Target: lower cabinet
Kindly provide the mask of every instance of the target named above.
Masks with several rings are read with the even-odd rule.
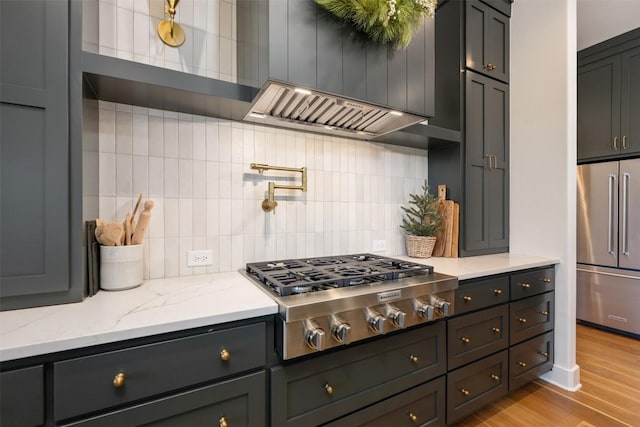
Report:
[[[44,370],[42,365],[12,370],[0,373],[0,425],[4,427],[17,426],[23,426],[27,427],[38,426],[44,424],[45,414],[44,392],[45,388],[44,383]]]

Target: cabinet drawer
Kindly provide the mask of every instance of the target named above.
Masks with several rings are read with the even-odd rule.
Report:
[[[272,399],[272,426],[300,426],[319,425],[374,403],[443,374],[446,370],[445,353],[445,322],[438,322],[418,329],[387,336],[382,339],[307,360],[271,368],[271,396],[278,397]]]
[[[552,369],[554,350],[554,343],[553,330],[542,335],[536,337],[510,348],[509,353],[509,389],[513,390],[534,380],[544,373]]]
[[[549,267],[547,268],[511,275],[511,301],[517,300],[549,291],[554,290],[555,278],[555,267]]]
[[[544,294],[522,300],[516,302],[510,303],[510,344],[512,345],[539,334],[552,330],[554,326],[554,292],[549,292]]]
[[[451,424],[461,419],[489,403],[505,395],[508,390],[508,379],[507,375],[508,363],[508,350],[501,352],[447,374],[447,423]]]
[[[54,417],[58,420],[111,407],[188,386],[264,366],[266,358],[266,332],[264,323],[230,329],[141,346],[58,362],[54,364]],[[222,350],[228,351],[228,360],[223,360]]]
[[[508,304],[503,305],[452,319],[447,321],[447,338],[448,370],[453,369],[508,347],[509,329]]]
[[[266,425],[265,388],[266,375],[264,370],[250,375],[185,392],[113,412],[66,425],[71,426],[100,427],[125,426],[152,426],[156,427],[185,426],[191,427],[220,425],[241,426],[249,427]]]
[[[42,425],[44,422],[44,380],[43,365],[30,367],[0,373],[0,425],[5,426],[31,426]]]
[[[332,427],[378,427],[399,426],[414,427],[418,425],[444,425],[445,419],[445,377],[442,376],[434,380],[388,399],[326,425]]]
[[[494,305],[508,302],[509,298],[509,276],[495,278],[477,281],[470,283],[462,283],[459,288],[455,291],[455,313],[460,314],[488,307]]]

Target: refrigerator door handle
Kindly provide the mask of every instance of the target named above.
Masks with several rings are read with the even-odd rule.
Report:
[[[615,255],[615,251],[613,249],[613,241],[612,243],[613,235],[613,225],[614,208],[613,204],[614,200],[613,194],[616,182],[616,176],[610,173],[608,176],[609,181],[608,184],[608,220],[607,249],[609,254]]]
[[[624,256],[630,256],[628,248],[628,232],[627,228],[628,216],[628,190],[630,178],[630,174],[626,171],[623,175],[622,184],[622,216],[621,220],[622,234],[622,247],[621,251]]]

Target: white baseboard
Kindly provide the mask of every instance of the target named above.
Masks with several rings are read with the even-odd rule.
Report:
[[[567,369],[558,365],[554,365],[552,370],[540,377],[541,379],[566,390],[574,392],[581,388],[580,377],[580,368],[578,365],[574,365],[571,369]]]

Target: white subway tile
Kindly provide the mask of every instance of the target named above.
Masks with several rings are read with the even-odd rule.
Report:
[[[133,113],[133,154],[138,155],[145,156],[149,155],[149,119],[148,114],[137,114]]]
[[[149,176],[148,180],[149,186],[149,197],[164,197],[164,159],[159,157],[149,157]]]
[[[133,116],[131,112],[116,111],[116,153],[121,154],[132,154],[133,150]]]
[[[189,198],[193,197],[193,166],[192,168],[193,161],[180,159],[178,162],[179,182],[179,194],[181,198]]]
[[[101,196],[116,196],[116,158],[115,154],[109,153],[99,153],[99,194]]]
[[[179,197],[179,192],[180,188],[179,183],[179,172],[178,159],[172,158],[165,158],[164,163],[164,197]]]
[[[116,49],[119,51],[128,53],[132,55],[134,50],[133,45],[134,44],[133,27],[134,22],[132,9],[129,10],[118,7],[116,13]]]
[[[165,244],[164,239],[160,238],[149,238],[148,242],[149,248],[149,277],[152,279],[165,278],[165,259],[164,250]]]
[[[165,238],[174,237],[179,237],[180,225],[180,215],[179,198],[164,198],[164,234]]]
[[[170,238],[165,238],[165,277],[178,277],[180,272],[180,256],[179,252],[180,248],[179,244],[180,242],[179,238],[175,237]]]
[[[116,142],[116,115],[114,110],[101,108],[99,110],[99,151],[106,153],[115,153],[116,149],[115,140]]]
[[[133,156],[133,162],[132,166],[133,170],[133,195],[141,193],[143,196],[147,196],[149,193],[149,158],[146,156]]]
[[[150,49],[149,43],[150,39],[149,35],[150,31],[150,20],[148,14],[146,14],[135,12],[133,18],[133,54],[148,58],[149,57]],[[148,3],[145,1],[136,1],[135,4],[142,3]]]
[[[149,221],[148,230],[148,236],[151,238],[163,238],[165,235],[165,200],[161,197],[150,197],[154,202],[154,206],[152,210],[152,215]],[[143,201],[147,198],[143,196]],[[139,208],[139,212],[140,212],[142,208]]]
[[[116,5],[105,1],[99,1],[98,7],[99,15],[99,44],[101,48],[104,47],[111,49],[116,49]]]
[[[203,199],[207,197],[207,179],[206,162],[202,161],[194,160],[192,163],[192,183],[193,187],[192,190],[193,198],[198,198]]]
[[[219,205],[219,234],[222,236],[230,236],[232,233],[232,214],[231,199],[221,199]]]
[[[192,146],[193,154],[192,158],[195,160],[207,160],[206,149],[206,130],[205,119],[202,117],[194,117],[193,123],[193,127]]]
[[[186,237],[193,237],[193,199],[189,198],[179,198],[179,235],[181,238]]]
[[[219,199],[206,199],[206,236],[218,236],[220,233],[220,203]]]
[[[168,158],[179,158],[179,139],[178,122],[177,117],[167,117],[165,112],[164,125],[164,156]]]
[[[232,265],[232,249],[231,251],[232,243],[232,237],[229,235],[221,235],[219,238],[219,255],[220,271],[231,271]]]

